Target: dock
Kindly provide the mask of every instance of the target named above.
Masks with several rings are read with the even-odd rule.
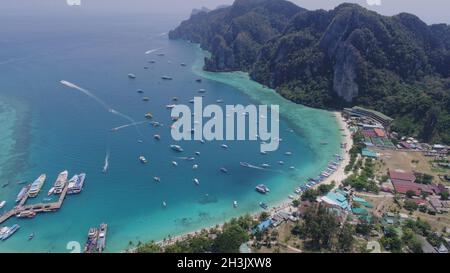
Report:
[[[8,220],[8,219],[25,211],[34,211],[35,213],[39,213],[52,212],[60,209],[64,201],[67,194],[68,188],[68,184],[67,182],[57,201],[52,203],[41,203],[30,205],[25,205],[28,198],[28,193],[20,200],[19,204],[12,209],[6,212],[0,216],[0,224]]]

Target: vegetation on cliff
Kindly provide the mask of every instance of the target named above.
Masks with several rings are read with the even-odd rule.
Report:
[[[391,17],[383,16],[354,4],[343,4],[330,11],[318,10],[310,11],[283,0],[236,0],[232,6],[211,11],[196,13],[169,34],[171,39],[183,39],[198,43],[205,49],[211,52],[211,57],[205,60],[205,69],[211,71],[231,71],[240,70],[249,72],[253,79],[276,90],[287,99],[313,107],[332,108],[354,105],[360,105],[375,109],[395,118],[393,128],[402,134],[416,136],[425,141],[450,143],[450,26],[445,24],[427,25],[414,15],[404,13]]]

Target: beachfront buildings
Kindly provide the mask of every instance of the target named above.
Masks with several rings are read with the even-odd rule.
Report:
[[[394,120],[393,119],[382,113],[377,111],[357,106],[355,106],[351,108],[344,108],[343,112],[345,116],[350,117],[355,117],[367,119],[371,124],[367,124],[365,125],[370,125],[374,128],[388,128],[392,122]]]

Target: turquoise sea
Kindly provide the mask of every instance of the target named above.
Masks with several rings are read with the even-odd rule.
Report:
[[[8,201],[2,212],[14,206],[15,197],[25,183],[30,183],[42,173],[47,173],[47,180],[40,195],[29,203],[43,202],[59,172],[67,169],[71,175],[82,172],[88,173],[84,189],[80,195],[68,196],[61,210],[54,213],[41,214],[30,220],[12,218],[2,225],[20,224],[20,230],[9,239],[0,243],[0,252],[68,252],[67,243],[74,241],[84,244],[89,227],[105,222],[109,224],[107,251],[117,252],[127,248],[130,242],[157,240],[217,224],[236,216],[259,211],[258,203],[262,201],[275,205],[281,202],[309,177],[316,177],[339,150],[341,135],[335,117],[329,112],[309,108],[294,104],[282,98],[272,90],[251,81],[245,73],[211,73],[202,71],[203,57],[207,54],[194,45],[180,41],[170,41],[165,34],[179,23],[180,18],[142,15],[130,16],[58,16],[45,18],[17,18],[5,16],[0,19],[0,25],[9,27],[0,29],[0,200]],[[279,104],[281,113],[280,136],[283,140],[278,150],[261,156],[259,141],[216,141],[204,143],[189,141],[176,142],[186,150],[180,155],[170,150],[169,145],[175,144],[170,135],[171,113],[165,107],[175,95],[181,103],[188,104],[200,88],[207,89],[203,103],[214,103],[220,98],[227,104]],[[110,129],[130,122],[108,112],[94,100],[80,92],[60,85],[59,80],[70,81],[90,91],[111,107],[139,121],[143,121],[145,112],[151,112],[155,120],[165,125],[156,129],[147,123],[139,124],[141,136],[133,126],[114,132]],[[268,163],[273,167],[266,171],[244,168],[239,165],[240,160],[257,165]],[[253,188],[262,183],[268,185],[272,192],[265,196],[257,194]],[[102,173],[106,154],[110,154],[108,173]],[[191,162],[177,157],[193,156],[196,150],[202,153]],[[138,160],[139,155],[145,155],[150,163],[144,166]],[[161,81],[162,75],[170,75],[174,81]],[[218,171],[224,166],[230,171],[226,176]],[[136,80],[128,80],[127,73],[136,73]],[[153,176],[161,176],[161,183],[154,183]],[[161,134],[161,142],[153,139],[153,134]],[[194,186],[193,177],[200,180],[200,186]],[[36,233],[32,241],[27,241],[29,233]],[[219,147],[224,143],[230,147],[227,151]],[[233,200],[238,200],[239,208],[233,208]],[[153,49],[160,49],[150,55],[144,53]],[[179,163],[178,168],[171,165],[173,159]],[[293,156],[284,156],[286,151],[293,151]],[[287,162],[283,167],[276,163],[280,160]],[[144,95],[137,94],[137,89],[144,89]],[[142,96],[149,96],[149,102],[142,101]],[[197,171],[192,169],[193,164],[199,164]],[[202,84],[196,82],[196,78],[203,78]],[[161,205],[165,200],[167,207]]]

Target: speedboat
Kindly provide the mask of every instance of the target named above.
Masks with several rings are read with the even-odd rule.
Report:
[[[292,152],[286,152],[285,155],[290,156],[292,155]]]
[[[233,207],[236,208],[238,207],[238,202],[237,201],[233,201]]]
[[[228,173],[228,170],[226,168],[222,167],[221,169],[220,167],[220,171],[223,173]]]
[[[178,166],[178,163],[176,161],[172,161],[172,165],[174,166]]]
[[[263,168],[270,168],[271,166],[269,164],[265,163],[261,165]]]
[[[162,205],[163,207],[167,207],[167,203],[164,201],[163,200]]]
[[[284,161],[278,161],[279,166],[280,165],[284,165]]]
[[[148,101],[151,99],[148,97],[143,97],[142,100],[143,101],[147,102]]]
[[[55,187],[51,187],[49,191],[48,192],[48,196],[49,196],[53,194],[55,190]]]
[[[154,139],[159,140],[161,139],[160,135],[156,134],[155,136],[154,134]]]
[[[200,154],[201,153],[197,151],[196,150],[195,155],[199,156]]]
[[[225,144],[222,144],[221,147],[225,149],[226,149],[230,148]]]
[[[140,156],[139,159],[141,163],[146,164],[148,163],[147,159],[143,156]]]
[[[181,146],[177,145],[170,145],[170,148],[175,151],[178,152],[182,152],[184,151]]]
[[[199,185],[200,183],[198,179],[196,178],[193,179],[193,180],[196,185]]]
[[[198,92],[200,93],[204,93],[207,91],[204,89],[199,89]]]
[[[161,178],[160,177],[156,177],[156,176],[152,179],[154,179],[154,181],[159,182],[157,183],[161,182]]]
[[[137,76],[131,73],[129,75],[128,73],[128,78],[133,79],[137,78],[135,77]]]
[[[28,237],[28,241],[30,241],[34,238],[35,234],[33,233],[31,233]]]
[[[36,216],[36,212],[35,212],[32,210],[24,210],[26,211],[21,211],[20,213],[16,215],[16,217],[21,218],[34,218]]]
[[[198,169],[198,165],[196,164],[194,164],[193,167],[194,171],[196,169]]]
[[[173,78],[169,76],[162,76],[161,78],[164,80],[172,80]]]
[[[5,206],[6,202],[7,201],[3,201],[1,202],[0,203],[0,209],[1,209]]]
[[[152,119],[153,117],[153,115],[149,112],[145,114],[145,118],[148,119]]]
[[[171,105],[166,105],[167,110],[168,109],[172,109],[176,107],[176,105],[174,104],[169,104]]]
[[[144,90],[140,89],[138,89],[137,92],[138,93],[142,94],[143,92],[144,94]]]

